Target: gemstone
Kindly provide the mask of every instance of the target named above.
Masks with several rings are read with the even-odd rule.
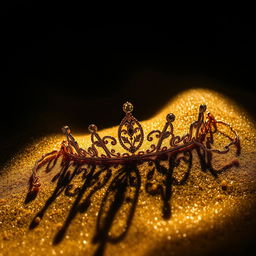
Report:
[[[134,129],[131,127],[129,127],[128,130],[128,134],[129,136],[133,136],[134,134]]]
[[[92,124],[91,125],[90,124],[88,128],[89,132],[94,133],[92,132],[97,132],[98,129],[96,125]]]
[[[133,110],[133,105],[129,102],[127,102],[123,104],[123,111],[126,113],[131,113]]]
[[[169,113],[166,117],[166,120],[169,122],[173,122],[175,119],[175,115],[173,113]]]

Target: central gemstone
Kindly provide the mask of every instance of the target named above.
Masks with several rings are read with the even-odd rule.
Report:
[[[129,127],[128,130],[128,134],[131,138],[134,134],[134,130],[133,127]]]

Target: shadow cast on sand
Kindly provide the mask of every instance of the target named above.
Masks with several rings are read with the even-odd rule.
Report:
[[[53,240],[53,244],[57,245],[63,240],[68,229],[76,215],[84,213],[88,210],[91,204],[91,200],[95,193],[106,186],[106,191],[103,198],[98,212],[95,231],[92,242],[98,245],[94,255],[103,255],[106,247],[107,243],[115,244],[124,239],[131,225],[137,204],[141,186],[141,177],[138,164],[130,164],[119,166],[109,166],[83,165],[63,157],[60,164],[61,168],[59,172],[52,178],[52,182],[56,182],[56,186],[52,194],[45,203],[43,207],[34,217],[28,229],[34,229],[39,223],[36,217],[43,218],[47,210],[62,192],[69,197],[76,197],[61,228],[56,234]],[[165,220],[171,218],[171,207],[170,203],[172,194],[172,189],[173,185],[184,185],[189,177],[193,161],[192,149],[171,155],[165,159],[159,159],[148,162],[148,170],[145,183],[145,192],[152,196],[160,195],[162,202],[162,216]],[[199,146],[194,149],[198,156],[202,171],[208,171],[217,179],[218,174],[234,166],[239,166],[238,161],[233,161],[218,170],[214,169],[212,165],[212,153],[201,150]],[[109,235],[114,222],[120,212],[125,205],[126,209],[125,212],[126,216],[125,225],[119,234]],[[179,180],[173,176],[175,167],[177,169],[182,162],[186,166],[184,175]],[[72,182],[79,174],[82,179],[82,185],[75,188]],[[37,195],[29,192],[26,197],[25,202],[26,204],[34,200]],[[160,174],[164,179],[156,185],[154,182],[155,176]],[[55,166],[57,161],[54,161],[51,167],[47,166],[47,173]]]

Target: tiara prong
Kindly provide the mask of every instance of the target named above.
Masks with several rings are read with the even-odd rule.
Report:
[[[78,155],[82,154],[81,153],[81,150],[77,142],[74,138],[71,133],[71,130],[69,126],[63,126],[62,129],[63,134],[65,135],[68,143],[69,148],[71,151],[72,153],[73,147]]]
[[[123,109],[126,114],[126,115],[121,122],[119,126],[118,133],[118,140],[122,147],[128,151],[133,154],[140,148],[143,142],[144,138],[144,132],[142,127],[138,120],[132,115],[133,107],[133,105],[129,102],[127,102],[123,104]]]

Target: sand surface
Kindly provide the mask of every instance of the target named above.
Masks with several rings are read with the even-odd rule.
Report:
[[[217,119],[232,125],[239,135],[241,142],[241,155],[237,157],[234,148],[227,154],[213,156],[212,163],[216,170],[235,159],[239,160],[239,167],[233,167],[215,176],[210,172],[202,170],[198,156],[194,150],[189,176],[184,184],[170,186],[171,194],[168,203],[170,207],[169,217],[164,216],[164,201],[160,194],[152,195],[146,192],[147,174],[153,168],[147,164],[138,165],[138,172],[132,172],[129,178],[134,180],[138,188],[128,185],[124,194],[125,198],[119,210],[111,208],[111,204],[118,196],[116,191],[109,189],[113,181],[118,179],[118,169],[111,169],[106,182],[101,188],[95,189],[98,181],[103,181],[106,176],[106,172],[102,172],[95,183],[84,187],[85,180],[81,174],[75,176],[71,183],[73,187],[68,191],[63,188],[59,190],[56,196],[51,198],[58,183],[58,179],[53,182],[52,178],[60,171],[60,159],[52,170],[46,173],[43,168],[40,173],[42,184],[39,192],[36,198],[28,203],[24,204],[28,189],[28,182],[34,162],[43,154],[59,148],[63,138],[61,134],[40,139],[23,149],[5,165],[0,178],[0,255],[93,255],[97,252],[106,255],[207,255],[214,255],[220,252],[228,254],[240,254],[251,240],[256,221],[256,178],[256,132],[254,124],[242,109],[233,102],[216,92],[199,89],[187,91],[170,100],[155,117],[141,122],[145,133],[164,126],[166,113],[175,113],[174,129],[175,135],[182,135],[188,132],[189,126],[197,117],[199,104],[206,104],[208,109]],[[153,187],[161,186],[165,190],[165,175],[155,172],[151,182]],[[77,134],[73,131],[74,135],[81,146],[89,146],[89,134]],[[174,170],[173,176],[180,180],[188,167],[184,164]],[[117,126],[100,132],[101,136],[108,134],[117,137]],[[217,146],[223,145],[225,139],[220,136],[217,139]],[[82,193],[74,194],[77,187],[84,189]],[[39,224],[34,228],[30,228],[33,221]],[[107,231],[107,235],[101,229],[102,225]],[[147,148],[149,144],[145,143],[142,147]],[[75,167],[69,167],[71,172]],[[136,118],[136,105],[134,114]],[[137,194],[138,200],[134,200]]]

